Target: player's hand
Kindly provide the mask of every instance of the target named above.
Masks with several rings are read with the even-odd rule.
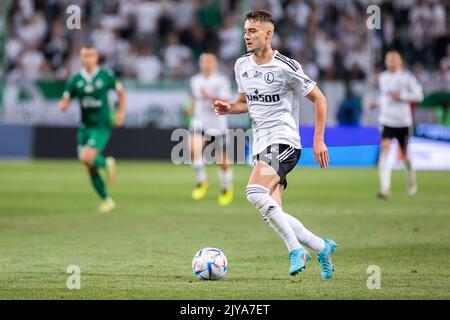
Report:
[[[64,112],[68,109],[70,102],[68,99],[64,98],[61,101],[60,99],[59,106],[58,104],[60,111]]]
[[[227,115],[231,108],[231,105],[228,103],[223,101],[217,100],[216,99],[212,105],[212,107],[213,109],[217,116],[218,115]]]
[[[117,115],[116,116],[115,123],[117,127],[123,126],[125,118],[125,117],[124,113],[119,112],[115,114]]]
[[[321,168],[326,168],[328,167],[329,159],[328,150],[323,140],[314,140],[313,149],[314,154],[316,162],[320,165]]]
[[[393,100],[398,102],[402,102],[401,101],[400,93],[398,92],[391,92],[390,95]]]
[[[190,106],[184,110],[184,116],[186,117],[190,117],[193,113],[194,109],[192,105]]]

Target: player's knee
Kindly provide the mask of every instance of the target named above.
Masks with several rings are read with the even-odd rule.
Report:
[[[221,162],[223,163],[220,163],[220,167],[224,170],[227,170],[229,168],[229,164],[225,162]]]
[[[260,213],[264,221],[268,222],[268,221],[273,213],[276,204],[270,196],[269,189],[257,184],[251,184],[246,187],[247,198],[249,202],[253,204]]]
[[[390,142],[391,144],[390,140],[383,140],[381,144],[381,147],[383,151],[389,150],[390,146]]]
[[[265,198],[269,196],[269,190],[266,188],[260,185],[256,184],[249,184],[251,185],[247,185],[246,191],[247,199],[248,201],[258,208],[262,206],[265,199]]]
[[[411,160],[408,155],[408,151],[405,149],[401,149],[400,153],[401,159],[407,163],[407,164],[411,162]]]
[[[94,161],[93,157],[88,154],[84,154],[79,158],[80,160],[80,162],[87,166],[92,166],[92,165]]]

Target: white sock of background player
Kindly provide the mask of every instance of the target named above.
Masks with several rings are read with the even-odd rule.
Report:
[[[380,184],[381,188],[380,189],[381,193],[385,194],[385,195],[389,194],[390,190],[391,180],[391,170],[389,162],[389,150],[383,150],[382,148],[380,155],[378,167],[379,172]]]
[[[199,183],[203,183],[207,181],[207,176],[205,166],[202,159],[195,159],[193,163],[192,162],[192,166],[196,174],[197,182]]]
[[[417,184],[415,171],[412,166],[411,160],[407,157],[406,156],[404,162],[407,174],[408,182],[408,191],[410,195],[415,194],[415,193],[417,190]]]
[[[232,187],[233,175],[233,171],[231,167],[226,168],[228,169],[224,169],[221,167],[218,168],[218,173],[221,184],[223,190],[227,190]]]

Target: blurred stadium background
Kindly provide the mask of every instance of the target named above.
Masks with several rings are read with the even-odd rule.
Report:
[[[0,53],[2,57],[0,127],[3,137],[15,135],[14,146],[10,139],[1,139],[0,157],[73,157],[76,149],[64,142],[74,133],[68,128],[77,126],[79,110],[75,102],[68,114],[61,114],[56,105],[66,79],[80,68],[79,51],[82,42],[93,41],[101,54],[102,65],[115,71],[124,81],[128,92],[127,129],[115,134],[126,140],[132,132],[135,145],[120,144],[121,138],[112,139],[111,147],[119,157],[168,159],[170,145],[151,148],[141,138],[151,136],[167,142],[168,130],[187,124],[182,112],[189,103],[188,78],[197,71],[198,56],[204,49],[218,52],[222,70],[232,76],[234,62],[244,51],[242,36],[242,18],[245,11],[252,9],[266,9],[275,16],[277,23],[274,47],[284,54],[300,61],[306,73],[319,82],[329,101],[328,137],[333,139],[332,146],[367,146],[363,159],[354,159],[350,152],[356,149],[342,150],[335,158],[334,165],[358,165],[373,166],[376,160],[378,132],[376,125],[377,112],[369,107],[376,94],[374,84],[378,72],[383,69],[383,55],[390,47],[399,50],[423,86],[427,98],[420,106],[415,106],[416,135],[438,141],[450,141],[450,115],[446,93],[450,92],[450,37],[449,0],[350,1],[308,1],[304,0],[228,1],[211,0],[197,1],[60,1],[20,0],[2,2],[2,37]],[[449,150],[446,144],[415,139],[411,147],[417,168],[450,168]],[[65,12],[69,5],[77,5],[81,10],[81,30],[71,30],[65,25],[70,13]],[[301,109],[301,124],[305,131],[305,142],[309,141],[309,127],[313,122],[312,106],[305,100]],[[379,6],[381,28],[372,30],[366,28],[367,7],[374,4]],[[248,116],[230,116],[229,121],[232,127],[249,128]],[[353,127],[346,131],[334,131],[335,127]],[[345,137],[360,137],[358,142]],[[306,155],[303,164],[310,164]],[[432,155],[440,152],[439,160]]]
[[[0,223],[2,250],[0,261],[3,267],[0,279],[1,298],[288,298],[449,298],[448,250],[450,225],[448,218],[449,172],[419,172],[419,194],[412,200],[405,195],[402,175],[393,174],[394,197],[391,202],[381,202],[374,197],[379,183],[375,167],[378,155],[379,133],[377,125],[377,111],[369,107],[376,95],[375,78],[383,68],[384,53],[391,48],[397,49],[423,86],[426,98],[421,104],[412,106],[415,114],[415,133],[411,143],[412,162],[417,169],[450,170],[450,1],[446,0],[263,0],[259,1],[225,0],[148,1],[140,0],[2,0],[0,4]],[[194,176],[189,166],[174,166],[170,161],[172,130],[185,126],[188,121],[183,112],[190,104],[188,78],[196,72],[199,54],[205,50],[217,51],[222,68],[232,79],[234,62],[244,51],[242,27],[244,13],[251,9],[265,9],[273,14],[277,22],[273,46],[284,54],[298,60],[308,75],[319,83],[329,102],[326,142],[330,148],[331,165],[350,168],[323,171],[307,168],[293,171],[287,196],[288,209],[301,216],[304,223],[322,234],[331,231],[342,249],[336,256],[337,282],[322,284],[316,279],[318,268],[314,264],[301,283],[285,278],[281,246],[246,202],[243,192],[250,168],[236,165],[236,200],[229,208],[219,209],[215,201],[215,188],[205,202],[191,205],[190,191],[194,184]],[[105,153],[121,159],[153,160],[149,162],[119,161],[119,184],[112,192],[119,205],[118,214],[106,218],[95,216],[95,196],[90,188],[82,166],[76,162],[76,129],[79,119],[79,108],[75,100],[67,113],[61,113],[57,106],[66,79],[80,68],[79,57],[80,44],[92,40],[100,52],[102,65],[115,71],[124,82],[127,93],[127,113],[124,127],[115,130]],[[199,248],[208,245],[218,246],[227,254],[230,264],[230,275],[219,284],[203,285],[195,282],[190,270],[191,255]],[[305,99],[301,105],[301,136],[305,149],[299,166],[315,166],[311,152],[313,116],[313,106]],[[65,289],[66,265],[79,264],[88,275],[85,292],[73,293]],[[366,269],[369,264],[381,265],[383,273],[383,289],[374,294],[366,288]],[[369,5],[379,5],[382,28],[371,30],[366,27]],[[69,30],[66,24],[70,4],[81,8],[81,29]],[[228,116],[230,127],[248,129],[250,124],[247,115]],[[394,144],[391,160],[396,161]]]

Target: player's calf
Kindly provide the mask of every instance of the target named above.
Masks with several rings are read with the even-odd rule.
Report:
[[[290,271],[291,276],[296,274],[305,268],[306,257],[303,253],[304,250],[296,237],[292,228],[286,218],[281,208],[273,198],[269,194],[269,189],[261,185],[255,184],[248,184],[246,192],[248,201],[256,207],[265,221],[275,230],[285,243],[289,252],[289,258],[291,265]]]

